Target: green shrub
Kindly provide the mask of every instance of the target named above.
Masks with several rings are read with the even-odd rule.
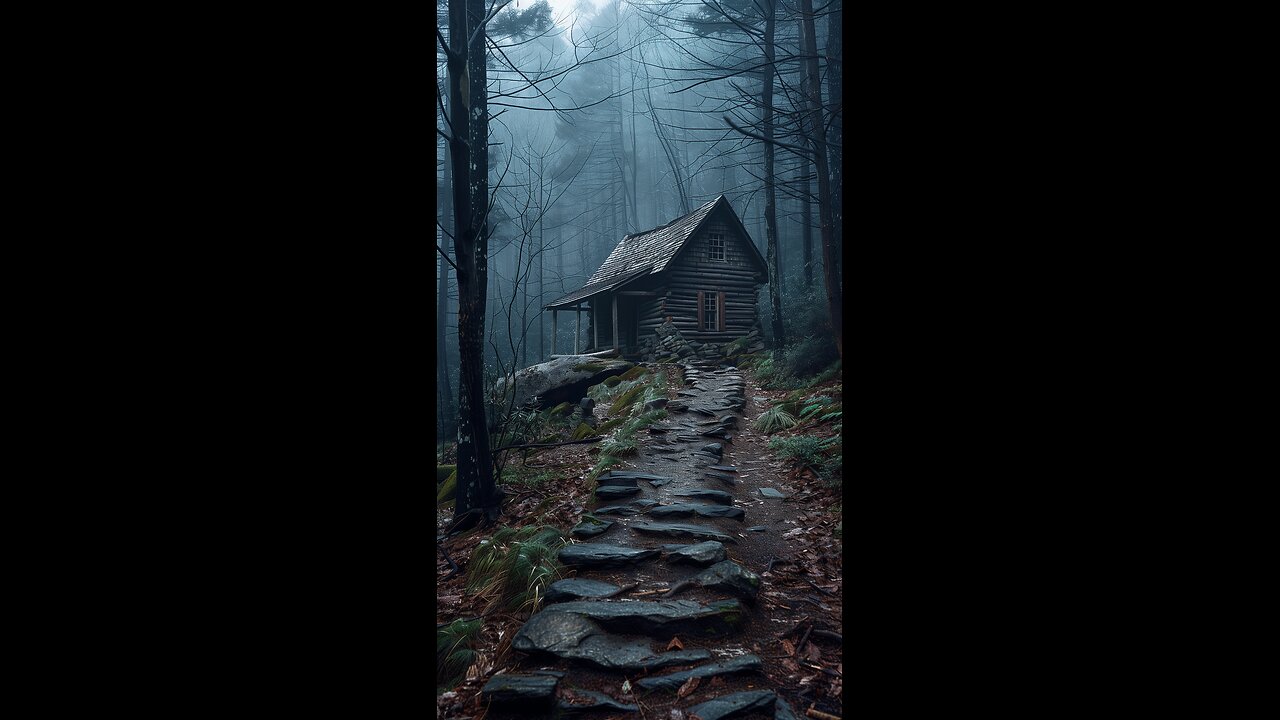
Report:
[[[610,408],[609,415],[617,415],[631,405],[637,398],[646,386],[638,384],[621,393],[613,403]]]
[[[603,435],[626,422],[625,416],[608,420],[598,426],[595,432],[596,434]]]
[[[806,435],[801,435],[796,437],[786,438],[777,438],[770,440],[769,447],[779,458],[792,458],[805,465],[820,465],[823,459],[822,452],[822,438]]]
[[[604,442],[601,446],[601,451],[604,455],[618,457],[635,454],[637,450],[635,439],[630,436],[620,434]]]
[[[668,417],[668,412],[664,409],[659,409],[645,412],[627,422],[621,434],[630,435],[659,421]]]
[[[456,465],[444,465],[442,464],[437,466],[437,482],[438,484],[445,481],[449,476],[456,471]]]
[[[819,374],[839,358],[838,351],[833,338],[829,335],[822,336],[807,336],[787,347],[784,352],[783,368],[786,373],[797,378],[810,378]]]
[[[593,482],[602,474],[608,470],[621,464],[621,461],[616,457],[602,450],[596,464],[588,474],[586,479]]]

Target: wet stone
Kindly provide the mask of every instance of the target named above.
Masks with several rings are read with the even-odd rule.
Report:
[[[585,567],[623,567],[656,557],[661,553],[655,549],[646,549],[588,543],[579,543],[563,547],[558,554],[559,561],[566,565]]]
[[[643,508],[647,508],[655,506],[659,504],[658,501],[653,500],[649,499],[641,499],[639,500],[632,501],[631,505],[638,506]]]
[[[707,469],[721,471],[725,472],[736,473],[737,471],[735,466],[719,465],[712,465]]]
[[[727,553],[722,543],[715,541],[706,541],[701,543],[689,545],[663,545],[661,549],[667,554],[667,562],[680,562],[705,566],[720,562],[727,558]]]
[[[653,487],[657,488],[667,484],[672,481],[665,479],[661,480],[648,480]],[[677,452],[673,449],[666,452]]]
[[[611,595],[619,590],[618,586],[608,583],[588,579],[573,578],[559,580],[548,587],[545,597],[545,603],[555,603],[601,597]]]
[[[762,666],[761,659],[755,655],[747,654],[723,661],[711,663],[696,667],[686,671],[641,679],[634,684],[644,689],[678,690],[683,683],[694,677],[702,678],[756,671],[760,671]]]
[[[701,587],[728,592],[743,598],[753,603],[760,588],[760,579],[758,575],[729,560],[717,563],[690,579],[691,582]]]
[[[754,526],[752,527],[744,528],[748,531],[755,532],[767,532],[768,528],[765,526]]]
[[[714,505],[687,503],[654,507],[649,510],[649,514],[656,517],[677,516],[689,516],[695,514],[704,517],[722,517],[742,520],[745,513],[741,508],[719,505]]]
[[[723,446],[719,443],[711,443],[700,448],[700,451],[710,453],[719,456],[723,454]]]
[[[639,511],[632,507],[624,506],[605,506],[594,509],[592,513],[599,515],[605,515],[612,514],[626,516],[636,515]]]
[[[677,494],[681,497],[689,497],[703,499],[721,504],[728,505],[732,504],[733,496],[726,492],[718,490],[703,489],[699,489]]]
[[[682,633],[700,637],[731,634],[744,620],[743,606],[735,599],[714,601],[705,605],[687,600],[633,601],[622,602],[608,601],[577,601],[550,605],[533,617],[550,614],[579,615],[611,633],[642,634],[662,638]]]
[[[772,487],[762,487],[758,489],[762,496],[769,498],[785,498],[785,495]]]
[[[602,487],[637,487],[637,479],[633,477],[610,475],[600,477],[597,481],[598,485]]]
[[[696,715],[703,720],[720,720],[756,712],[767,712],[773,708],[776,697],[773,691],[747,691],[722,696],[686,709],[686,717],[690,715]]]
[[[570,532],[574,537],[583,538],[591,537],[602,534],[610,528],[614,523],[611,521],[595,521],[585,518],[572,528]]]
[[[707,471],[709,472],[704,472],[704,476],[707,477],[719,480],[724,480],[732,482],[736,480],[733,476],[724,473]]]
[[[481,692],[482,700],[495,703],[523,703],[550,704],[554,699],[558,678],[541,675],[528,675],[505,673],[493,677],[483,688]]]
[[[624,704],[605,694],[586,690],[572,689],[572,693],[576,699],[587,699],[591,702],[581,703],[574,703],[561,699],[558,706],[561,711],[567,714],[579,712],[604,711],[608,710],[620,712],[638,712],[639,708],[635,705]]]
[[[781,697],[776,697],[774,720],[799,720],[794,711],[786,701]]]
[[[676,537],[691,537],[697,539],[709,539],[732,542],[736,542],[731,536],[710,528],[696,525],[677,523],[652,523],[638,522],[629,526],[634,530],[648,534],[666,535]]]
[[[588,663],[604,669],[626,672],[645,672],[663,667],[710,659],[710,653],[704,649],[655,653],[644,640],[629,640],[605,633],[599,625],[580,614],[555,610],[572,605],[586,605],[601,606],[611,605],[606,600],[551,605],[529,619],[512,638],[512,647],[523,652],[543,652],[559,657]]]
[[[601,486],[595,492],[596,496],[601,499],[614,499],[631,495],[638,493],[641,490],[637,487]]]

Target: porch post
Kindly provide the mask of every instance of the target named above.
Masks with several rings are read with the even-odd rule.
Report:
[[[597,302],[592,302],[590,305],[590,316],[589,314],[593,329],[594,343],[593,347],[598,351],[600,342],[599,337],[599,324],[598,319],[594,317],[594,308]]]
[[[612,295],[612,319],[613,341],[613,347],[616,351],[619,347],[618,342],[618,323],[617,300],[617,295],[616,292]]]
[[[557,323],[558,309],[552,309],[552,327],[551,350],[551,354],[556,354]]]
[[[575,309],[575,321],[574,344],[573,354],[578,354],[581,350],[579,342],[579,335],[581,314],[582,308],[580,303]]]

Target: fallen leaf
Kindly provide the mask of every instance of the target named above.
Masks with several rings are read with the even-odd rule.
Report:
[[[810,642],[806,647],[805,655],[810,661],[817,662],[821,661],[821,653],[820,649]]]
[[[791,656],[795,656],[795,649],[794,645],[784,638],[781,642],[785,651],[787,655]]]
[[[677,697],[682,699],[694,691],[698,686],[700,684],[701,678],[697,677],[691,677],[678,689]]]
[[[683,650],[684,646],[677,636],[673,636],[672,640],[669,643],[666,647],[666,651],[677,650]]]

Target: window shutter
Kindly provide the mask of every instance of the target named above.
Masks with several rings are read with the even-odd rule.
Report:
[[[719,290],[717,300],[717,323],[719,332],[725,332],[725,293]]]
[[[704,295],[703,291],[697,291],[697,329],[700,333],[704,328]]]

